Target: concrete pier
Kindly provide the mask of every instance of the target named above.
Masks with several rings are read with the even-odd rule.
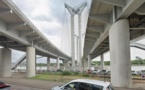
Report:
[[[51,58],[47,57],[47,71],[51,70],[50,69],[50,59]]]
[[[88,55],[88,69],[91,69],[91,63],[92,59],[91,61],[91,57],[92,56]]]
[[[130,42],[129,27],[129,23],[127,19],[123,19],[121,20],[120,20],[113,24],[109,31],[110,50],[111,69],[111,83],[116,87],[131,87],[132,85],[131,73],[131,69],[130,52]]]
[[[57,69],[60,69],[60,67],[59,56],[57,59]]]
[[[104,70],[104,56],[105,55],[101,54],[101,68],[99,69]]]
[[[33,47],[27,47],[26,52],[26,77],[31,77],[35,76],[35,48]]]
[[[0,51],[0,77],[10,77],[11,75],[11,50],[7,48],[1,48]]]

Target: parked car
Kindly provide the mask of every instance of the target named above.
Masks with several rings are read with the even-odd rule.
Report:
[[[86,72],[89,74],[93,73],[92,72],[89,68]]]
[[[110,75],[112,73],[110,71],[106,71],[105,74],[106,75]]]
[[[132,75],[138,75],[137,71],[131,71]]]
[[[10,90],[10,85],[6,84],[5,83],[0,81],[0,90]]]
[[[136,71],[137,73],[137,75],[142,75],[142,72],[140,71]]]
[[[106,70],[101,70],[101,71],[96,74],[100,75],[106,75]]]
[[[99,70],[94,70],[93,69],[92,74],[97,74],[101,71]]]
[[[57,72],[63,72],[63,70],[59,69],[57,69]]]
[[[76,79],[78,80],[73,80],[68,83],[64,84],[66,85],[57,86],[51,89],[52,90],[114,90],[114,89],[110,82],[98,81],[98,80],[84,79]]]
[[[141,70],[141,75],[145,75],[145,70]]]

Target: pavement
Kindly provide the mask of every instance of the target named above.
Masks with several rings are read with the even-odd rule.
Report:
[[[10,90],[51,90],[51,88],[56,86],[66,84],[63,82],[50,81],[40,80],[35,80],[22,77],[11,77],[7,78],[0,78],[0,81],[2,81],[11,85],[12,89]],[[141,88],[115,88],[115,90],[145,90],[145,89]],[[143,83],[142,83],[143,87],[145,84]]]
[[[23,86],[31,88],[36,88],[40,89],[51,90],[51,88],[59,85],[63,85],[65,83],[61,82],[48,81],[40,80],[36,80],[30,79],[19,77],[11,77],[7,78],[0,78],[0,81],[4,82],[11,85],[18,85],[16,86],[20,85],[18,86]]]
[[[48,89],[43,89],[30,87],[26,86],[16,85],[11,84],[11,90],[46,90]]]

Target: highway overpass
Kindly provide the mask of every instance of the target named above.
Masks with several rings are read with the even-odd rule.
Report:
[[[85,36],[84,53],[83,55],[84,59],[88,59],[88,66],[89,66],[91,59],[92,59],[100,55],[101,55],[101,59],[102,63],[101,64],[103,70],[103,53],[104,53],[110,50],[111,68],[111,81],[114,86],[119,87],[130,87],[132,86],[131,75],[131,71],[130,52],[130,41],[138,39],[145,35],[145,9],[145,0],[92,0],[92,3],[88,19],[87,27]]]
[[[28,70],[27,76],[30,77],[35,75],[35,70],[34,72],[35,64],[35,59],[36,55],[40,55],[45,56],[49,58],[55,58],[59,61],[59,59],[67,61],[72,59],[67,55],[65,54],[61,51],[54,45],[38,30],[36,26],[34,26],[31,22],[19,9],[12,1],[13,0],[0,0],[0,46],[4,47],[0,52],[1,56],[2,56],[0,60],[1,60],[0,68],[2,68],[2,72],[0,75],[1,76],[6,76],[6,77],[11,75],[10,72],[11,54],[11,50],[9,49],[13,49],[22,51],[26,52],[26,57]],[[47,60],[51,61],[49,59]]]

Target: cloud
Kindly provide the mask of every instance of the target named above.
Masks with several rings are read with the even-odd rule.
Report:
[[[69,14],[67,9],[64,7],[64,3],[66,3],[70,5],[72,7],[77,7],[81,3],[85,1],[86,1],[89,3],[92,1],[90,0],[54,0],[13,0],[14,2],[22,11],[35,25],[53,44],[67,54],[71,55],[70,54],[70,49],[71,51],[70,44],[70,14]],[[131,48],[131,59],[135,59],[135,56],[138,56],[142,58],[145,58],[144,53],[143,55],[144,51],[135,48]],[[88,13],[86,9],[86,12],[83,13],[85,13],[82,17],[84,23],[83,22],[82,26],[85,26],[85,24],[84,24],[87,20],[84,20],[84,18],[86,19],[86,15],[84,15]],[[110,54],[108,53],[106,53],[104,54],[105,60],[109,60],[110,58]],[[86,32],[85,31],[85,27],[82,27],[82,33]],[[138,42],[144,44],[145,42],[145,40],[142,40]],[[16,57],[17,52],[14,51],[13,55],[15,55],[12,57]],[[101,60],[99,59],[101,58],[97,57],[98,60]],[[87,10],[89,8],[89,6],[87,6]],[[67,22],[66,20],[67,17]],[[77,28],[76,30],[78,30]],[[77,34],[77,31],[76,32]]]
[[[34,26],[37,26],[40,31],[44,34],[49,35],[47,36],[52,35],[50,36],[55,35],[59,35],[61,31],[62,26],[60,26],[62,25],[55,21],[48,22],[46,21],[42,21],[40,22],[36,20],[35,20],[32,22],[36,25]]]
[[[83,2],[86,1],[86,0],[53,0],[13,0],[14,2],[20,9],[30,20],[49,40],[60,49],[64,52],[68,54],[70,54],[70,31],[70,15],[67,10],[64,6],[64,3],[68,3],[70,6],[74,7],[78,4]],[[89,0],[87,0],[87,1],[91,1]]]

